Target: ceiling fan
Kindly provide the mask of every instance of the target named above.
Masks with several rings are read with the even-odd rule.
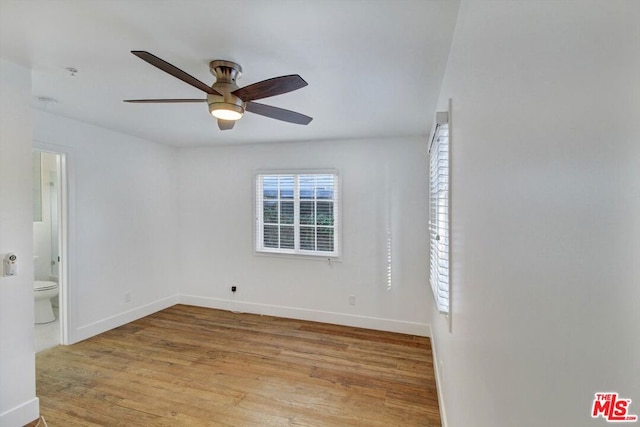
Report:
[[[206,93],[206,99],[141,99],[123,100],[129,103],[193,103],[206,102],[209,107],[209,112],[217,119],[218,127],[222,130],[232,129],[236,121],[240,119],[246,111],[290,123],[306,125],[312,121],[311,117],[292,111],[272,106],[254,102],[256,100],[287,93],[308,85],[298,74],[276,77],[239,88],[236,83],[242,72],[242,67],[234,62],[223,60],[215,60],[210,62],[210,72],[216,77],[216,81],[213,85],[209,86],[171,64],[146,51],[132,51],[133,54],[152,65]]]

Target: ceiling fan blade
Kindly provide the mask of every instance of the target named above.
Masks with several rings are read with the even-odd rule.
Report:
[[[226,120],[218,119],[217,122],[218,122],[218,126],[220,130],[229,130],[233,128],[235,123],[235,121],[231,120]]]
[[[236,90],[232,93],[241,99],[246,102],[282,94],[299,89],[308,85],[309,84],[297,74],[295,75],[290,75],[277,77],[252,84]]]
[[[257,114],[271,118],[295,124],[306,125],[313,120],[311,117],[292,111],[268,105],[252,102],[248,102],[244,110]]]
[[[206,99],[132,99],[130,100],[123,100],[123,102],[132,103],[199,103],[206,102]]]
[[[183,71],[173,65],[150,53],[145,51],[131,51],[131,53],[137,56],[141,59],[171,75],[209,94],[221,95],[221,94],[209,86],[194,77]]]

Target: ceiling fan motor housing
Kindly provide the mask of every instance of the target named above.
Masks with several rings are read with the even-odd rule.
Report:
[[[212,94],[207,94],[207,101],[210,113],[220,109],[235,111],[241,115],[244,114],[245,106],[245,102],[237,96],[231,93],[238,89],[236,81],[242,75],[242,67],[234,62],[222,60],[215,60],[210,62],[210,72],[216,77],[216,81],[211,87],[222,95]]]

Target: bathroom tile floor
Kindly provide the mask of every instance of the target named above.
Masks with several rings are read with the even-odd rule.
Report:
[[[60,341],[60,326],[59,319],[57,316],[54,322],[43,324],[35,324],[35,351],[38,352],[59,345]]]

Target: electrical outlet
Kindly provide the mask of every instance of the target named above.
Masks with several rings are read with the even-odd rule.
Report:
[[[233,285],[235,286],[231,286],[231,292],[234,292],[234,294],[237,290],[237,286]]]
[[[356,305],[356,299],[355,295],[350,295],[349,298],[349,305],[354,306]]]
[[[131,292],[126,292],[124,295],[124,302],[128,303],[131,302]]]

